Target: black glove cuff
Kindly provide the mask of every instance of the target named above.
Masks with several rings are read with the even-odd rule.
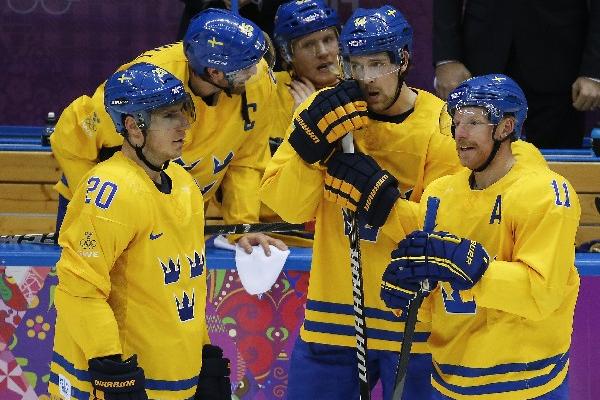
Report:
[[[309,164],[313,164],[326,158],[333,150],[334,144],[330,143],[319,133],[318,128],[311,123],[309,118],[306,118],[307,114],[305,109],[293,120],[294,128],[289,137],[289,142],[301,158]]]
[[[364,186],[365,190],[362,194],[358,206],[365,214],[373,213],[378,206],[379,198],[388,186],[394,186],[398,183],[397,179],[386,170],[381,169],[374,173],[368,180],[367,184]]]
[[[374,227],[379,227],[384,225],[395,203],[400,196],[400,192],[395,185],[388,184],[386,188],[379,191],[373,200],[373,204],[370,209],[370,212],[363,211],[366,223]]]
[[[89,361],[89,368],[90,380],[93,387],[108,393],[124,393],[144,390],[144,383],[145,379],[143,370],[137,366],[137,359],[133,357],[123,362],[106,358],[104,359],[93,359]]]
[[[200,377],[225,377],[230,375],[229,359],[225,358],[207,358],[209,359],[204,359],[202,365],[200,373]]]

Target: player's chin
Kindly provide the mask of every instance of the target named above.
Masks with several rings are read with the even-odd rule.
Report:
[[[230,92],[233,94],[240,95],[244,93],[245,93],[246,89],[245,83],[240,85],[236,85],[231,88]]]
[[[183,145],[184,142],[183,140],[184,139],[172,142],[172,144],[170,153],[171,153],[169,158],[171,158],[171,159],[180,157],[182,153]]]
[[[462,166],[467,168],[471,170],[474,170],[478,168],[483,162],[483,161],[480,157],[476,157],[472,154],[463,152],[459,152],[458,154],[459,160]]]

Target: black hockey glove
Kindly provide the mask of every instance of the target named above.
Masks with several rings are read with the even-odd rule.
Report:
[[[338,140],[349,132],[360,129],[368,124],[367,109],[367,104],[356,81],[343,81],[334,87],[321,90],[314,98],[307,108],[300,112],[293,120],[294,128],[289,137],[289,142],[301,158],[310,164],[325,160],[333,151]]]
[[[360,153],[344,153],[336,152],[327,163],[327,171],[325,179],[325,199],[336,203],[349,210],[359,212],[364,218],[366,223],[374,227],[383,226],[396,200],[401,196],[397,186],[398,182],[396,178],[387,171],[382,169],[371,156]]]
[[[399,243],[398,247],[391,253],[391,261],[383,275],[383,281],[388,283],[391,292],[396,285],[405,289],[410,286],[403,285],[404,282],[417,282],[426,279],[449,282],[452,288],[456,290],[463,290],[472,288],[483,276],[490,262],[490,257],[482,244],[468,239],[455,236],[446,232],[435,232],[414,231]]]
[[[129,359],[122,361],[112,357],[96,358],[89,360],[88,364],[91,383],[93,387],[93,394],[94,398],[109,400],[146,400],[148,399],[144,386],[145,380],[143,368],[137,367],[137,355],[132,355]]]
[[[196,393],[193,400],[231,400],[231,384],[229,376],[230,374],[230,360],[223,357],[223,351],[220,347],[207,344],[203,346],[202,355],[202,365],[200,373]]]

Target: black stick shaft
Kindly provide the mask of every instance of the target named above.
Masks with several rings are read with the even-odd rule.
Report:
[[[314,231],[314,227],[309,223],[299,224],[294,224],[283,222],[276,222],[274,223],[236,224],[220,225],[206,225],[204,231],[205,235],[230,234],[238,234],[264,232],[270,233],[297,231]],[[35,233],[31,234],[0,235],[0,244],[20,244],[24,243],[37,244],[56,244],[55,233]]]
[[[410,303],[407,315],[400,354],[397,367],[393,394],[391,400],[400,400],[403,395],[411,348],[413,343],[418,311],[425,297],[425,289],[429,289],[429,283],[424,281],[419,292],[414,300]],[[440,201],[438,197],[429,197],[427,201],[427,206],[423,230],[427,232],[432,232],[435,226],[435,222]]]

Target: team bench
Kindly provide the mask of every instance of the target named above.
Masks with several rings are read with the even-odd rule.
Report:
[[[0,234],[10,234],[52,232],[54,230],[58,196],[52,187],[61,175],[58,165],[48,147],[39,145],[39,127],[31,127],[30,139],[21,126],[17,137],[8,137],[6,127],[1,127],[0,132]],[[548,160],[552,169],[564,176],[570,181],[579,195],[582,207],[581,223],[577,236],[577,244],[600,238],[600,158],[593,156],[591,150],[545,150],[544,154]],[[211,206],[207,211],[207,218],[211,219],[210,223],[219,222],[219,213],[217,207]]]

